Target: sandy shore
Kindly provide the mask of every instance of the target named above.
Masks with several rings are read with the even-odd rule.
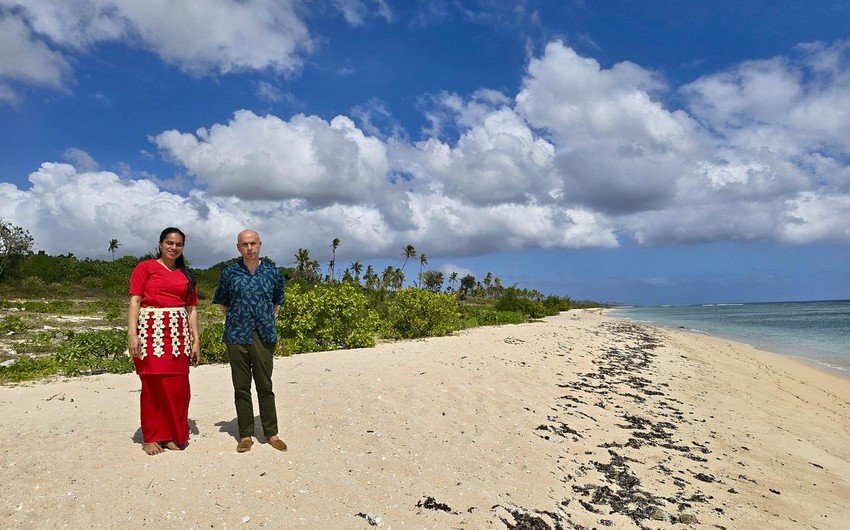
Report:
[[[283,437],[291,448],[285,454],[259,443],[247,454],[235,453],[235,416],[227,366],[202,366],[192,372],[191,442],[187,450],[150,457],[141,452],[138,413],[139,380],[135,375],[101,376],[0,388],[0,528],[336,528],[431,529],[732,528],[845,529],[850,523],[850,382],[799,362],[724,340],[650,327],[577,310],[539,323],[470,330],[456,336],[383,345],[370,349],[312,354],[276,359],[274,379]]]

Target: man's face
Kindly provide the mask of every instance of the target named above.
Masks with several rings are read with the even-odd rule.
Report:
[[[257,234],[252,232],[247,232],[240,235],[238,239],[237,248],[243,259],[251,260],[259,258],[260,249],[262,244]]]

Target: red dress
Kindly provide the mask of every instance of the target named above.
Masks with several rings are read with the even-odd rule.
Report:
[[[142,384],[140,401],[142,434],[145,442],[173,441],[182,446],[189,440],[188,411],[190,392],[188,376],[192,341],[186,307],[197,305],[197,290],[187,293],[188,281],[180,269],[171,271],[156,260],[147,260],[137,265],[130,278],[130,294],[140,296],[141,302],[138,331],[141,342],[142,358],[134,358],[133,362]]]

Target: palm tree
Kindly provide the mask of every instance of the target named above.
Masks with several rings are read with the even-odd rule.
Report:
[[[333,283],[334,279],[335,255],[336,250],[340,244],[340,238],[334,238],[331,245],[332,251],[332,258],[329,264],[329,273],[330,283]]]
[[[494,298],[500,298],[504,290],[501,279],[499,277],[495,277],[493,281]]]
[[[453,288],[454,283],[458,280],[458,273],[454,271],[452,271],[449,276],[448,281],[449,279],[450,288],[453,292],[454,290],[454,286]]]
[[[421,253],[420,256],[420,266],[419,270],[418,279],[419,287],[422,288],[422,270],[424,265],[428,263],[428,261],[427,257],[425,253]]]
[[[393,278],[395,273],[395,269],[391,266],[387,266],[383,271],[381,275],[381,283],[382,289],[385,289],[391,287],[393,283]]]
[[[360,275],[363,269],[362,264],[358,261],[353,261],[350,265],[350,269],[354,274],[354,278],[359,285],[360,283]]]
[[[492,273],[488,271],[484,278],[483,283],[484,288],[482,290],[485,297],[489,297],[491,289],[490,290],[491,286],[493,275]]]
[[[112,261],[114,261],[115,251],[117,250],[120,245],[119,241],[116,239],[111,239],[109,243],[108,251],[112,254]]]
[[[364,276],[365,288],[368,290],[372,290],[376,288],[378,280],[377,276],[372,265],[367,265],[366,270]]]
[[[310,253],[309,249],[299,248],[295,256],[296,269],[298,279],[302,281],[315,281],[319,279],[320,274],[318,261],[310,259]]]
[[[405,276],[401,268],[395,268],[392,275],[391,280],[391,285],[394,290],[400,290],[403,286],[405,280]]]
[[[460,279],[460,290],[463,295],[467,295],[474,289],[476,281],[474,276],[472,274],[468,274]]]
[[[307,270],[310,259],[310,253],[309,249],[299,248],[295,256],[296,260],[295,261],[297,270],[299,273],[303,273]]]
[[[409,259],[417,255],[416,251],[413,245],[408,244],[403,250],[403,256],[405,256],[405,260],[401,268],[402,272],[406,264]]]

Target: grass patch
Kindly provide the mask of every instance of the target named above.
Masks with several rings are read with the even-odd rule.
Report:
[[[0,309],[11,309],[19,311],[23,311],[37,313],[57,313],[64,314],[70,312],[74,307],[74,302],[70,300],[53,300],[49,301],[35,300],[0,300]]]
[[[0,366],[0,384],[4,384],[42,379],[58,374],[59,368],[56,360],[53,356],[31,357],[24,356],[16,359],[15,362],[6,366]]]
[[[18,334],[28,330],[30,326],[18,315],[5,315],[0,321],[0,335]]]
[[[493,326],[511,324],[519,324],[528,322],[528,318],[524,314],[514,311],[499,311],[495,309],[490,305],[465,304],[461,306],[461,326],[463,329],[484,326]]]
[[[56,355],[56,359],[60,367],[66,375],[74,376],[80,375],[85,372],[93,374],[100,373],[128,373],[134,371],[134,366],[130,358],[126,353],[127,345],[127,336],[125,330],[105,330],[99,331],[72,332],[67,341],[62,342],[59,346]]]

